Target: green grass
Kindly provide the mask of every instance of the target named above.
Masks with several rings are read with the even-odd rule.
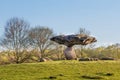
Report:
[[[89,62],[83,61],[84,62],[74,61],[54,61],[50,62],[36,63],[31,63],[17,64],[1,65],[0,66],[0,80],[119,80],[120,78],[120,62],[118,61],[94,61]]]

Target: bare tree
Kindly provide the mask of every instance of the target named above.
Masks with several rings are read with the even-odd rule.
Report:
[[[28,46],[28,36],[29,24],[25,21],[22,19],[16,18],[12,18],[6,23],[4,37],[1,42],[1,44],[5,49],[9,49],[12,53],[13,51],[14,57],[14,59],[16,63],[20,63],[24,61],[28,56],[24,55],[24,52],[22,51],[26,51],[25,50]]]
[[[77,56],[79,56],[83,57],[83,56],[85,53],[83,51],[86,46],[87,45],[79,45],[78,47],[80,48],[78,49],[80,54],[77,54]],[[84,28],[80,28],[78,33],[80,34],[84,34],[89,36],[90,35],[90,31],[89,31]],[[93,44],[88,44],[91,45]]]
[[[80,28],[78,33],[81,34],[90,35],[90,31],[89,31],[84,28]]]
[[[31,29],[29,33],[30,41],[32,42],[30,42],[33,47],[38,48],[40,52],[39,53],[39,57],[40,59],[45,57],[49,55],[51,52],[52,54],[52,49],[49,48],[53,48],[49,46],[53,46],[51,45],[54,43],[49,40],[53,35],[53,31],[50,29],[46,27],[36,26],[36,27]]]

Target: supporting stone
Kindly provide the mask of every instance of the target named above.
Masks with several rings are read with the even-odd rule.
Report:
[[[67,47],[64,51],[65,58],[68,60],[75,60],[77,58],[75,52],[74,48],[72,47]]]

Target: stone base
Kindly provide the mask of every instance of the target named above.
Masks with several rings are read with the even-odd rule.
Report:
[[[65,58],[68,60],[75,60],[77,58],[74,50],[73,47],[67,47],[64,51]]]

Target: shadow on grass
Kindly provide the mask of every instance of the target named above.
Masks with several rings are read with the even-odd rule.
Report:
[[[53,80],[58,78],[55,76],[51,76],[47,77],[39,78],[42,80]]]
[[[81,76],[82,78],[87,79],[104,79],[104,76],[113,76],[115,74],[111,73],[107,72],[109,73],[96,73],[96,75],[94,76],[85,75]]]
[[[103,77],[99,76],[92,76],[85,75],[81,76],[82,78],[87,79],[105,79]]]
[[[40,79],[43,80],[52,80],[57,79],[57,76],[62,76],[60,77],[65,76],[63,74],[59,74],[55,76],[44,77]]]
[[[65,76],[62,74],[58,74],[58,76]]]
[[[96,73],[96,75],[105,76],[113,76],[115,74],[111,73]]]

